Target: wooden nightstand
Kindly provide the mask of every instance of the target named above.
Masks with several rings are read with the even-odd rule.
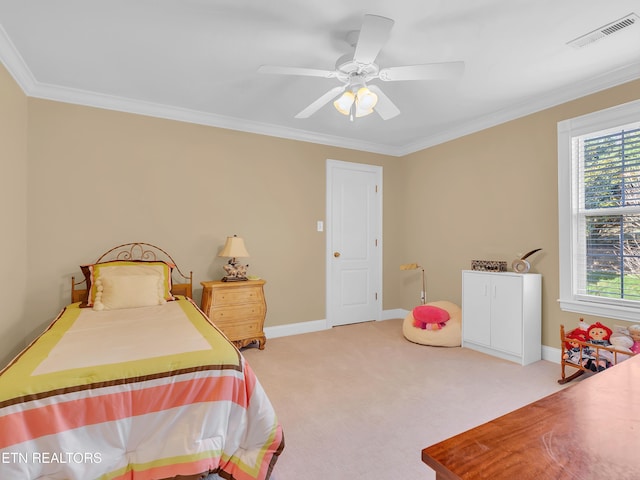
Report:
[[[201,308],[213,323],[239,348],[245,347],[253,342],[257,341],[260,349],[264,349],[266,338],[263,331],[264,322],[266,314],[266,304],[263,287],[266,282],[262,280],[248,280],[246,281],[229,282],[215,281],[201,282],[203,288]]]

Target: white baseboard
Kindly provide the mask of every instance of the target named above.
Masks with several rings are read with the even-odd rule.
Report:
[[[325,330],[329,328],[327,320],[319,320],[267,327],[264,327],[265,335],[268,339],[315,332]],[[542,359],[556,363],[560,363],[561,350],[557,348],[542,345]],[[381,317],[382,321],[386,320],[404,318],[410,312],[404,309],[383,310]]]
[[[402,309],[394,309],[390,310],[386,310],[382,312],[382,316],[381,320],[385,320],[396,319],[400,318],[404,319],[409,312],[408,310]]]
[[[329,328],[327,320],[319,320],[267,327],[264,328],[265,335],[267,339],[320,331],[325,330]],[[382,311],[381,320],[388,320],[392,319],[403,318],[407,315],[408,311],[403,309],[394,309]]]
[[[561,350],[558,348],[550,347],[542,344],[542,359],[545,360],[556,363],[560,364]]]
[[[325,330],[328,328],[326,320],[318,320],[314,321],[302,322],[291,324],[281,325],[270,327],[265,327],[264,330],[267,339],[294,335]]]

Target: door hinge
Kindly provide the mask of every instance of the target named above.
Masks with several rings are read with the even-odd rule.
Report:
[[[378,294],[379,293],[375,292],[375,299],[377,302],[378,298]]]
[[[375,247],[379,246],[378,245],[378,240],[376,237],[375,242]]]
[[[375,193],[378,193],[378,186],[376,183],[375,188]]]

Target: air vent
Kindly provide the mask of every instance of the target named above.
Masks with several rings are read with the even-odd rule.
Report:
[[[636,13],[630,13],[629,15],[603,26],[587,34],[566,43],[575,48],[582,48],[615,33],[632,26],[640,19]]]

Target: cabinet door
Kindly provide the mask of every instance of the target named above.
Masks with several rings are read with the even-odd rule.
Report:
[[[484,274],[470,273],[465,272],[463,275],[463,304],[462,308],[463,316],[463,340],[472,342],[487,346],[491,346],[491,329],[490,316],[491,312],[490,283],[490,276]]]
[[[523,297],[522,278],[515,276],[504,276],[496,275],[492,277],[491,294],[491,315],[492,319],[491,332],[491,347],[517,355],[522,355],[522,331],[523,315],[522,311]]]

